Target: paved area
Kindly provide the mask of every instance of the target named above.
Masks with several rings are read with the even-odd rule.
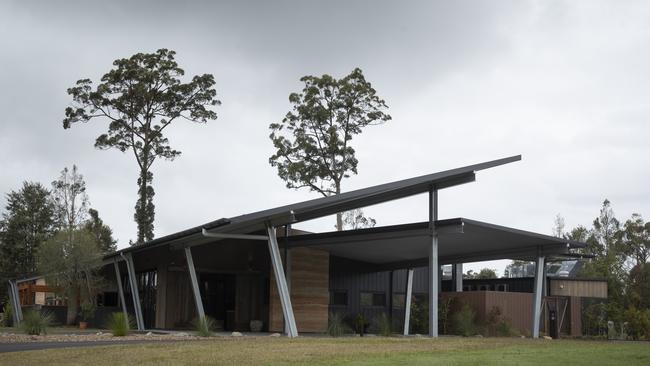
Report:
[[[128,341],[85,341],[76,342],[72,341],[60,342],[37,342],[15,343],[0,343],[0,353],[13,352],[48,349],[55,348],[87,347],[98,346],[144,343],[151,342],[160,343],[160,341],[134,340]]]

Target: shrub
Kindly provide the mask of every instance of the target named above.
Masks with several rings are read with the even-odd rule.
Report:
[[[338,337],[351,332],[350,327],[346,323],[342,314],[337,312],[330,312],[329,317],[327,330],[327,334],[333,337]]]
[[[386,313],[382,313],[376,320],[376,324],[377,328],[379,334],[383,336],[388,337],[392,335],[392,322],[390,318]]]
[[[131,327],[132,323],[131,319],[122,312],[113,312],[108,318],[107,322],[106,327],[111,331],[112,335],[118,337],[127,335]]]
[[[456,297],[450,297],[445,300],[441,298],[442,301],[439,302],[438,314],[439,324],[439,331],[443,334],[448,334],[449,328],[449,317],[452,306],[456,301]]]
[[[464,304],[460,310],[452,316],[452,320],[454,329],[457,334],[467,337],[467,336],[471,336],[476,334],[477,327],[475,321],[476,315],[475,311],[468,305]]]
[[[13,309],[10,303],[7,302],[4,306],[3,309],[3,314],[1,326],[8,327],[12,326],[13,318]]]
[[[86,302],[80,305],[80,315],[82,320],[86,322],[90,321],[90,320],[94,319],[96,308],[94,304],[89,302]]]
[[[645,339],[650,339],[650,309],[645,310],[640,310],[633,307],[631,307],[625,311],[624,315],[625,323],[627,323],[626,330],[626,335],[634,340]],[[621,325],[621,333],[624,333],[623,329],[623,325]]]
[[[44,311],[43,312],[31,309],[24,313],[23,320],[20,325],[21,329],[28,335],[35,335],[46,334],[48,327],[50,327],[53,321],[53,317],[51,313]]]
[[[208,337],[212,336],[212,332],[216,327],[216,323],[214,319],[208,316],[203,316],[205,317],[200,317],[196,318],[192,321],[192,325],[197,334],[202,337]]]
[[[428,334],[429,330],[429,308],[428,310],[429,302],[425,297],[414,297],[411,305],[411,309],[410,328],[409,330],[411,334]]]
[[[361,336],[363,336],[366,332],[367,328],[369,324],[368,320],[360,313],[358,313],[354,318],[355,329],[357,333]]]

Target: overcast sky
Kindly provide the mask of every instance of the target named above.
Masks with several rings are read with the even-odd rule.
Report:
[[[100,79],[115,59],[163,48],[173,49],[187,75],[212,73],[222,105],[216,109],[219,119],[204,126],[181,121],[167,131],[172,146],[184,152],[176,161],[157,161],[153,167],[156,211],[155,233],[158,237],[213,220],[317,197],[313,192],[288,190],[267,161],[273,150],[267,125],[280,121],[289,109],[288,94],[301,89],[300,76],[330,74],[340,78],[358,66],[388,104],[393,120],[383,126],[371,127],[353,141],[360,161],[359,174],[344,182],[344,191],[522,153],[523,161],[478,173],[476,182],[440,192],[440,218],[465,217],[550,234],[556,213],[565,217],[567,226],[590,225],[604,199],[609,198],[618,217],[626,220],[634,211],[650,217],[650,3],[643,1],[586,1],[357,1],[229,2],[97,1],[2,1],[0,14],[0,193],[19,189],[24,179],[49,185],[64,167],[76,164],[85,177],[91,204],[112,228],[121,248],[137,236],[133,215],[137,186],[137,167],[132,155],[113,150],[94,150],[94,138],[108,128],[101,120],[63,130],[64,109],[71,103],[66,91],[78,78]],[[382,225],[427,220],[427,197],[420,196],[364,209]],[[301,224],[305,230],[333,231],[334,218]],[[503,271],[504,261],[485,264]]]

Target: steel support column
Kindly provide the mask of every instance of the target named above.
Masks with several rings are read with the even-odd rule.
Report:
[[[128,276],[129,278],[129,283],[133,302],[137,328],[141,331],[145,329],[144,321],[142,311],[141,304],[139,296],[139,291],[136,276],[132,255],[130,252],[122,255],[126,262]]]
[[[429,249],[428,267],[429,271],[429,337],[438,337],[438,313],[439,279],[439,271],[440,269],[438,257],[438,236],[436,231],[435,222],[438,218],[438,193],[434,186],[430,191],[429,198],[429,222],[431,233],[431,243]]]
[[[541,313],[541,309],[542,295],[544,278],[544,266],[545,258],[540,254],[537,259],[536,263],[534,284],[533,303],[533,310],[532,329],[531,334],[532,338],[539,338],[540,321]]]
[[[452,274],[454,287],[454,291],[457,292],[462,292],[463,290],[463,264],[461,263],[457,263],[452,266]]]
[[[413,279],[413,275],[414,271],[411,267],[407,271],[407,276],[405,296],[405,305],[404,326],[403,333],[405,336],[409,334],[410,323],[411,303],[412,297]]]
[[[191,251],[190,247],[185,247],[184,250],[189,273],[191,282],[192,290],[198,316],[201,320],[205,318],[205,314],[203,305],[201,297],[195,268]]]
[[[13,315],[13,326],[15,327],[19,325],[23,320],[22,311],[17,283],[14,281],[9,281],[9,294],[11,298],[12,311]]]
[[[286,262],[285,271],[285,276],[287,285],[288,293],[291,294],[291,278],[292,274],[291,269],[292,269],[291,262],[291,251],[288,247],[285,247],[285,264]],[[288,323],[285,318],[284,323],[284,329],[286,334],[289,334],[289,327]]]
[[[116,261],[114,261],[114,265],[116,277],[117,287],[118,285],[118,294],[120,301],[123,313],[124,313],[126,323],[128,328],[129,323],[128,317],[128,313],[123,287],[121,276],[119,268],[119,263]]]
[[[268,241],[268,245],[273,269],[276,280],[277,287],[283,311],[284,318],[287,325],[287,336],[292,338],[298,336],[297,328],[296,325],[286,278],[284,272],[275,230],[272,226],[267,225]]]

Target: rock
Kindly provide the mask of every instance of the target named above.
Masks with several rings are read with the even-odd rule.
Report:
[[[188,337],[189,335],[188,333],[184,332],[181,332],[174,334],[179,337]]]
[[[548,340],[553,340],[553,338],[548,336],[543,336],[543,339]]]
[[[236,332],[232,332],[231,335],[233,337],[242,337],[243,335],[242,333],[238,332],[234,331]]]
[[[479,334],[478,334],[473,337],[477,338],[483,338],[483,335]]]
[[[418,333],[414,334],[414,337],[419,338],[423,337],[422,336],[421,334],[416,334]]]
[[[524,339],[527,338],[523,335],[521,335],[520,338]]]
[[[273,333],[268,336],[270,337],[281,337],[281,334],[279,333]]]
[[[147,336],[153,336],[153,333],[152,332],[148,332],[144,335]]]

